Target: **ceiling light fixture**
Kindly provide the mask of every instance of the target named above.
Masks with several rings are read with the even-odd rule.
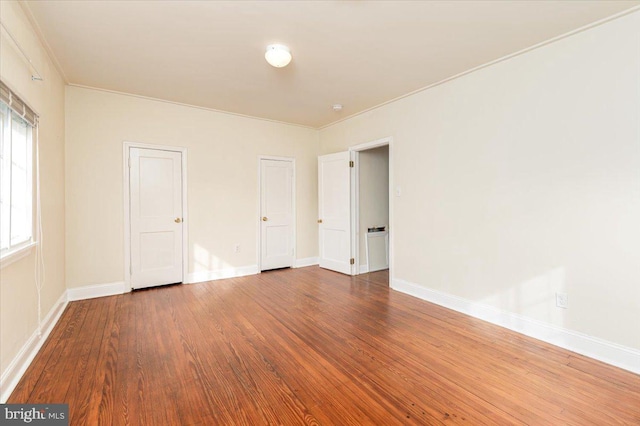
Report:
[[[288,47],[284,45],[278,44],[273,44],[266,47],[265,58],[268,63],[273,66],[277,68],[281,68],[286,66],[291,62],[292,56]]]

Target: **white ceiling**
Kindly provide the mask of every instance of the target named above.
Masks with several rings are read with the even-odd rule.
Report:
[[[113,90],[252,116],[315,127],[323,126],[491,61],[552,38],[638,5],[638,1],[243,1],[66,1],[50,0],[25,3],[70,84]],[[267,45],[276,42],[288,45],[294,57],[287,68],[275,69],[264,61],[264,51]],[[336,102],[344,105],[342,112],[334,112],[331,107]]]

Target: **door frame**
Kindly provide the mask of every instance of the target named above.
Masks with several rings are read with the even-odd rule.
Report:
[[[130,179],[129,156],[131,148],[151,149],[155,150],[177,152],[181,152],[182,200],[182,215],[183,221],[182,244],[182,283],[187,283],[187,268],[189,256],[188,249],[188,228],[189,224],[188,215],[187,192],[187,148],[182,147],[142,143],[123,141],[123,199],[124,221],[124,287],[125,291],[131,291],[131,231],[130,193]]]
[[[296,197],[296,163],[294,157],[259,155],[257,162],[257,199],[256,228],[257,232],[256,245],[256,253],[257,257],[256,262],[258,266],[259,273],[262,273],[262,240],[261,217],[262,185],[262,160],[284,161],[292,163],[292,216],[293,220],[291,237],[293,250],[291,268],[296,268],[297,252],[297,243],[296,238],[297,234]]]
[[[389,282],[391,283],[393,275],[392,273],[394,264],[393,250],[394,250],[394,233],[391,229],[394,223],[393,214],[394,209],[393,160],[393,138],[389,136],[383,138],[349,147],[349,151],[354,162],[354,172],[352,176],[352,194],[351,199],[352,221],[351,239],[352,243],[352,250],[354,257],[357,261],[358,265],[355,269],[355,275],[361,274],[359,263],[360,258],[359,239],[359,227],[360,217],[359,194],[360,190],[359,173],[359,152],[384,146],[389,146],[389,181],[388,185],[389,197],[389,227],[388,231],[389,243]]]

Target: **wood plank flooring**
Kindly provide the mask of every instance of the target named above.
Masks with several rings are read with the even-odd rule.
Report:
[[[8,401],[12,403],[69,403],[71,425],[301,425],[405,425],[470,424],[585,425],[640,424],[640,380],[639,376],[388,289],[387,272],[350,277],[313,267],[299,269],[272,271],[253,276],[193,285],[179,285],[134,292],[129,294],[70,303],[52,333]]]

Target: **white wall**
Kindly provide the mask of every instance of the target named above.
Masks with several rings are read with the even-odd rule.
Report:
[[[5,83],[22,97],[40,116],[40,150],[42,217],[45,242],[44,257],[46,276],[41,299],[41,314],[44,319],[65,292],[64,255],[64,82],[46,53],[44,48],[19,4],[13,1],[1,1],[0,14],[3,23],[18,41],[44,79],[42,82],[32,81],[29,66],[2,29],[0,50],[0,76]],[[34,278],[34,250],[29,255],[2,268],[0,274],[0,370],[5,379],[10,364],[16,357],[23,346],[33,337],[38,325],[38,306]],[[6,383],[3,379],[0,394],[4,395]]]
[[[297,255],[298,259],[317,256],[316,196],[318,135],[316,130],[124,95],[76,87],[66,87],[66,160],[67,286],[71,288],[124,281],[123,180],[123,141],[186,147],[188,151],[187,178],[188,182],[189,272],[196,279],[223,274],[229,271],[257,268],[258,173],[258,155],[292,156],[296,159],[297,219]],[[240,244],[240,253],[234,253],[234,244]]]
[[[393,182],[402,188],[402,196],[393,198],[394,278],[563,328],[593,336],[631,348],[640,349],[640,125],[640,13],[636,12],[389,104],[321,130],[321,154],[341,151],[347,147],[389,136],[393,137]],[[568,292],[569,309],[555,308],[555,292]]]
[[[256,264],[257,155],[293,156],[297,162],[297,258],[317,256],[317,156],[392,135],[394,182],[402,188],[402,196],[393,198],[394,278],[600,338],[640,350],[640,268],[637,263],[640,246],[640,13],[635,13],[371,111],[320,131],[75,87],[66,87],[56,70],[18,3],[2,0],[0,14],[46,80],[32,83],[27,65],[3,34],[2,38],[0,76],[41,114],[40,136],[46,275],[41,312],[46,315],[68,288],[123,281],[122,141],[186,146],[188,150],[190,273],[248,266]],[[10,362],[38,328],[32,254],[2,269],[0,288],[0,370],[5,373]],[[556,290],[569,293],[569,310],[555,309],[554,298]],[[232,253],[235,243],[241,244],[241,253]]]
[[[377,226],[389,226],[389,149],[387,145],[376,148],[359,152],[359,207],[360,211],[359,232],[359,266],[367,265],[366,248],[367,228]]]

